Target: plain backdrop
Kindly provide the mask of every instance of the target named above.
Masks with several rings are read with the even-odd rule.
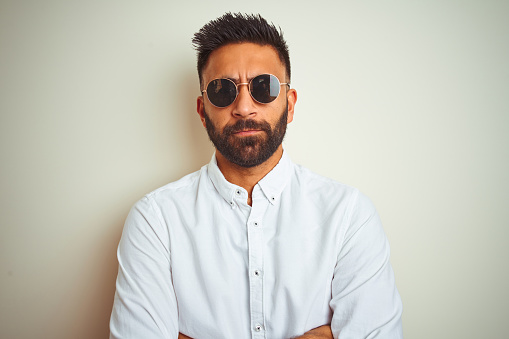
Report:
[[[358,188],[375,202],[391,244],[393,265],[404,306],[403,323],[406,339],[497,338],[507,337],[509,269],[509,195],[509,1],[500,1],[284,1],[12,1],[0,0],[0,337],[4,339],[40,338],[63,339],[107,338],[117,272],[116,249],[126,215],[133,203],[154,189],[194,171],[209,161],[213,151],[195,111],[199,89],[191,37],[203,24],[227,11],[257,13],[282,27],[290,48],[293,73],[291,86],[299,91],[295,119],[289,126],[285,147],[293,160],[321,174]]]

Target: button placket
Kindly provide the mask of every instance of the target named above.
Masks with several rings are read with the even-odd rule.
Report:
[[[259,199],[253,204],[250,215],[247,222],[247,226],[249,250],[249,265],[250,307],[252,335],[253,338],[265,338],[263,303],[263,250],[264,246],[263,229],[261,221],[266,210],[269,204],[267,200],[263,200]]]

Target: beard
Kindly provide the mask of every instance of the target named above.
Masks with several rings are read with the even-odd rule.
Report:
[[[225,126],[222,131],[219,131],[212,122],[206,112],[204,112],[204,117],[206,124],[206,128],[209,138],[215,147],[226,159],[232,163],[242,167],[248,168],[260,165],[270,158],[281,145],[285,135],[287,126],[288,108],[287,105],[273,128],[267,121],[257,121],[249,119],[238,120],[235,124]],[[255,129],[263,131],[259,135],[242,137],[235,136],[236,133],[247,129]]]

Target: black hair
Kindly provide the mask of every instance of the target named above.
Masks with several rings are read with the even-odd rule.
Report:
[[[194,36],[192,40],[193,47],[197,50],[197,66],[200,83],[202,82],[202,72],[212,52],[222,46],[233,43],[249,42],[261,45],[270,45],[275,49],[281,61],[285,65],[288,78],[286,82],[290,82],[291,70],[288,46],[284,39],[282,30],[275,27],[273,23],[269,24],[260,14],[247,14],[235,13],[233,14],[228,12],[222,16],[205,24]]]

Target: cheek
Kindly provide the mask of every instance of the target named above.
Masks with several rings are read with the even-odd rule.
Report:
[[[221,127],[226,125],[229,123],[230,119],[229,120],[229,115],[225,113],[226,114],[218,114],[214,117],[213,121],[216,126]]]
[[[222,131],[224,127],[225,126],[229,123],[228,114],[223,112],[219,112],[211,111],[212,112],[207,111],[207,114],[210,120],[210,121],[215,129]]]

